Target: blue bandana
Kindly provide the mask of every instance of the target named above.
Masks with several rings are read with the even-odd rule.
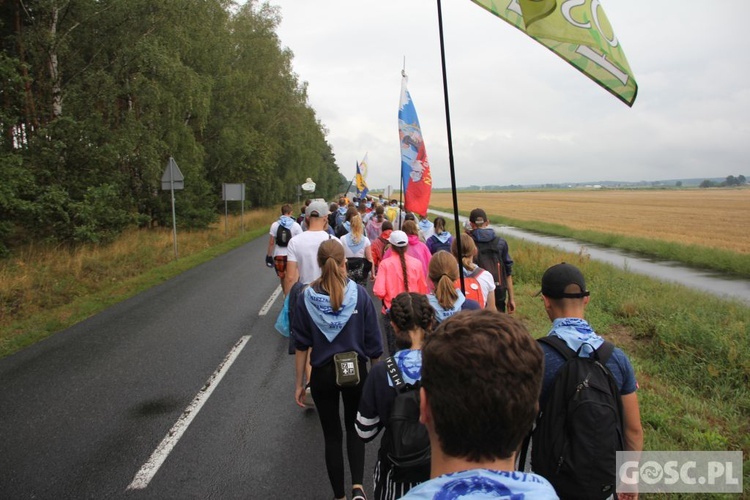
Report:
[[[421,219],[418,223],[418,227],[423,231],[428,231],[434,227],[433,223],[427,219]]]
[[[286,215],[282,215],[279,219],[279,224],[284,227],[290,230],[295,221],[292,217]]]
[[[555,335],[564,340],[571,349],[577,352],[582,345],[585,345],[578,356],[582,357],[589,357],[592,352],[600,347],[603,343],[604,339],[595,333],[587,321],[579,318],[558,318],[553,321],[553,325],[548,335]]]
[[[447,231],[442,231],[444,232],[434,234],[435,237],[442,243],[446,243],[451,237],[451,233]]]
[[[339,311],[333,311],[331,305],[329,295],[317,293],[312,287],[307,287],[305,290],[304,300],[306,308],[316,326],[317,326],[329,341],[332,342],[345,326],[349,319],[356,311],[358,289],[356,284],[352,280],[347,280],[342,307]]]
[[[356,254],[364,248],[365,242],[365,236],[360,237],[359,242],[355,242],[352,234],[348,232],[343,238],[346,244],[352,253]]]
[[[433,294],[428,294],[427,297],[430,304],[435,311],[435,317],[438,323],[439,323],[460,311],[462,306],[466,299],[460,289],[456,289],[458,296],[457,300],[450,309],[444,309],[439,303],[437,297]]]
[[[339,206],[338,211],[341,215],[345,215],[348,207],[344,206],[346,207],[340,207]]]
[[[351,230],[351,225],[350,221],[344,221],[343,224],[343,226],[347,232],[348,234]]]

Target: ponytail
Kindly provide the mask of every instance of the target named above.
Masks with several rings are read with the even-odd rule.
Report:
[[[340,267],[345,261],[345,256],[343,246],[336,240],[330,239],[323,242],[319,247],[317,257],[318,263],[321,269],[321,277],[313,283],[318,284],[329,296],[332,310],[336,311],[340,310],[343,304],[344,293],[347,282],[347,273]]]
[[[429,269],[429,278],[435,285],[435,290],[434,294],[437,299],[440,306],[446,309],[452,308],[458,298],[458,293],[455,287],[455,282],[458,277],[458,263],[455,257],[450,253],[441,250],[435,253],[430,260]]]

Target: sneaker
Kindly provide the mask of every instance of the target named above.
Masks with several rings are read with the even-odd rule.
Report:
[[[357,487],[352,489],[352,500],[367,500],[363,489],[359,487]]]
[[[307,384],[305,388],[304,404],[308,407],[309,407],[311,408],[315,406],[314,401],[311,394],[311,390],[309,384]]]

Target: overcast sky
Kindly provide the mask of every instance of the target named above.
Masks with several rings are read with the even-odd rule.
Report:
[[[633,181],[750,175],[750,38],[746,22],[750,17],[750,3],[746,0],[703,1],[695,0],[602,0],[602,6],[619,39],[639,86],[638,97],[631,109],[530,37],[468,0],[442,0],[442,6],[453,151],[458,186],[556,183],[560,182]],[[405,62],[410,92],[420,120],[435,187],[450,187],[448,144],[436,0],[268,0],[281,8],[282,21],[278,31],[281,42],[294,53],[293,67],[300,80],[308,83],[309,102],[326,128],[342,175],[353,178],[356,163],[367,153],[369,162],[368,184],[372,189],[399,184],[400,160],[397,120],[402,68]]]

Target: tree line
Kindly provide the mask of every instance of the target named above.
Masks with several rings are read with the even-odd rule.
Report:
[[[716,187],[739,186],[747,184],[746,177],[743,175],[739,175],[736,177],[730,174],[724,181],[718,183],[709,179],[706,179],[700,183],[699,187],[702,188]]]
[[[185,188],[175,197],[179,223],[186,227],[206,227],[222,212],[221,183],[245,183],[250,206],[264,206],[296,198],[297,186],[310,176],[317,184],[316,196],[329,197],[339,190],[345,180],[339,172],[324,127],[309,104],[305,85],[292,70],[292,52],[283,47],[275,31],[281,19],[277,8],[254,0],[239,6],[230,0],[0,0],[0,126],[3,132],[0,153],[0,254],[17,244],[41,239],[64,243],[107,242],[134,224],[143,227],[171,224],[171,199],[161,188],[160,179],[170,156],[174,157],[185,177]]]

